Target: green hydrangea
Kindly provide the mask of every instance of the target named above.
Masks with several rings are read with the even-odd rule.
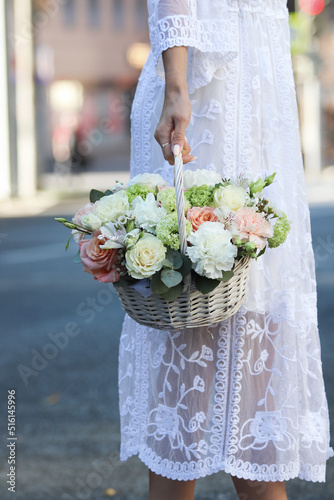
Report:
[[[130,204],[137,196],[141,196],[143,200],[145,200],[147,195],[150,193],[156,194],[154,190],[146,186],[138,185],[140,184],[136,184],[132,186],[127,188],[126,191],[129,201]]]
[[[161,202],[162,206],[167,210],[167,212],[171,213],[176,211],[176,197],[175,188],[171,187],[167,188],[160,191],[157,196],[157,200]],[[192,208],[189,202],[186,198],[185,201],[185,212],[187,212],[188,208]]]
[[[200,186],[196,186],[188,189],[185,193],[185,197],[190,203],[192,207],[197,206],[197,207],[212,206],[213,202],[213,196],[215,188],[213,186],[204,185]]]
[[[179,235],[177,213],[173,212],[161,218],[156,228],[156,236],[166,245],[175,250],[178,250],[180,246],[180,240]],[[191,233],[192,229],[191,223],[186,219],[186,232],[187,236]]]
[[[276,220],[274,227],[274,232],[273,237],[268,239],[268,243],[270,248],[274,248],[277,247],[283,243],[284,243],[291,228],[291,225],[288,219],[286,214],[283,212],[281,216]]]

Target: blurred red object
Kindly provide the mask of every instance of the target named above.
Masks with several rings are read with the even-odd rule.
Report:
[[[325,1],[323,0],[299,0],[300,8],[302,11],[309,15],[315,16],[316,15],[320,14],[323,10],[325,6]]]

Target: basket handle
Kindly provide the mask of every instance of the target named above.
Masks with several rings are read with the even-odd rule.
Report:
[[[186,228],[185,209],[184,197],[183,174],[183,163],[182,154],[181,152],[174,157],[174,183],[176,194],[176,205],[177,209],[178,223],[180,239],[180,249],[182,254],[186,254],[187,246]]]

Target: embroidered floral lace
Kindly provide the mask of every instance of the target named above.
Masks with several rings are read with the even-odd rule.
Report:
[[[130,317],[125,318],[120,344],[119,377],[121,424],[121,456],[123,460],[136,453],[155,473],[175,479],[188,480],[223,470],[239,477],[268,481],[286,480],[297,476],[308,481],[325,481],[326,460],[334,454],[329,445],[329,424],[327,404],[323,381],[317,320],[315,269],[300,143],[295,90],[290,58],[288,15],[285,0],[148,0],[152,52],[141,75],[132,110],[131,175],[155,171],[173,183],[173,168],[164,163],[160,148],[152,137],[161,113],[164,94],[164,83],[159,61],[162,51],[175,45],[189,45],[188,85],[191,92],[192,116],[186,134],[197,160],[185,167],[211,169],[235,178],[264,176],[277,171],[275,183],[266,189],[268,196],[286,212],[292,223],[292,229],[285,244],[276,249],[270,249],[257,261],[252,261],[246,301],[237,314],[214,327],[180,331],[165,332],[137,325]]]

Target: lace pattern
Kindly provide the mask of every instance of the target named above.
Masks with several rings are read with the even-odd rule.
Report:
[[[267,195],[284,209],[292,223],[292,230],[286,243],[272,252],[269,248],[260,259],[252,262],[246,301],[236,315],[212,327],[181,331],[166,332],[144,327],[126,316],[121,337],[119,359],[119,382],[121,425],[121,460],[135,454],[156,473],[178,480],[189,480],[223,470],[239,477],[262,481],[281,481],[296,477],[310,481],[325,481],[326,460],[334,454],[329,445],[329,418],[322,373],[317,317],[315,269],[299,134],[296,100],[289,49],[289,31],[284,0],[265,0],[267,12],[256,9],[264,0],[229,0],[228,7],[237,17],[238,52],[234,58],[206,76],[208,83],[195,89],[191,95],[192,113],[187,136],[197,160],[185,168],[207,168],[237,178],[263,176],[274,171],[278,172],[274,185],[267,188]],[[141,76],[132,110],[132,138],[131,175],[149,171],[159,173],[173,184],[173,168],[162,160],[161,149],[152,137],[160,116],[164,94],[164,83],[156,72],[156,62],[151,54]],[[180,2],[197,12],[195,1]]]

